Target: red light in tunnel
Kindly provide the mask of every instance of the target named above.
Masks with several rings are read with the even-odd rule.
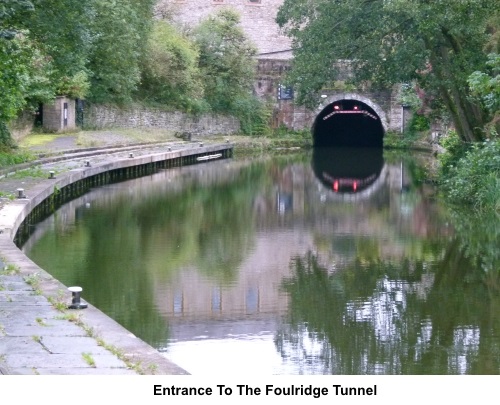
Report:
[[[334,105],[333,109],[334,107],[334,110],[338,110],[341,108],[337,105]]]
[[[333,188],[335,192],[337,192],[339,188],[339,184],[338,180],[335,180],[333,184]]]
[[[354,110],[358,110],[358,106],[356,104],[353,108]]]
[[[357,189],[357,183],[355,180],[353,183],[353,191],[355,192]]]

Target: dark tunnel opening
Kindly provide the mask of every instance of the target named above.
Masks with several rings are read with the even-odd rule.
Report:
[[[384,129],[380,118],[374,110],[366,104],[362,102],[354,100],[340,100],[326,106],[317,117],[312,129],[313,137],[313,143],[315,147],[383,147]]]

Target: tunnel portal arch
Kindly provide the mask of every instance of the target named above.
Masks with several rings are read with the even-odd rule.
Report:
[[[383,138],[388,126],[386,115],[382,108],[367,97],[358,94],[350,93],[331,95],[325,98],[317,110],[317,115],[313,123],[312,132],[314,146],[360,146],[383,147]]]

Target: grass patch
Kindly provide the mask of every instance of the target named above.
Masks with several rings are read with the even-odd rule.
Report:
[[[390,131],[385,134],[383,141],[384,148],[393,149],[403,149],[426,148],[430,148],[426,141],[428,136],[428,132],[407,132],[403,134]]]
[[[81,314],[72,312],[68,313],[65,313],[61,315],[56,317],[56,319],[65,320],[72,322],[78,325],[82,325],[81,316]]]
[[[52,296],[48,297],[48,301],[51,303],[54,308],[61,312],[63,312],[67,309],[68,305],[64,302],[64,292],[61,290],[59,290],[57,296]]]
[[[43,326],[44,327],[48,326],[46,322],[43,319],[39,317],[38,316],[35,320],[39,326]]]
[[[36,295],[41,295],[40,284],[39,274],[38,273],[34,273],[34,274],[26,276],[23,278],[25,282],[33,288]]]
[[[10,178],[15,179],[22,179],[30,177],[31,178],[47,178],[48,176],[47,172],[43,171],[40,166],[34,166],[27,169],[21,170],[16,171],[13,175],[9,176]]]
[[[0,275],[15,275],[20,273],[20,269],[17,265],[9,264],[4,268],[4,269],[0,271]]]
[[[0,198],[3,198],[8,199],[12,201],[16,198],[15,194],[8,192],[6,192],[0,191]]]
[[[29,162],[35,160],[37,157],[32,153],[28,151],[12,150],[14,151],[0,151],[0,168]]]
[[[31,134],[22,139],[19,143],[19,147],[23,148],[39,147],[49,143],[64,135],[56,134]]]
[[[82,357],[87,364],[91,367],[95,368],[96,366],[95,361],[91,354],[89,353],[82,353]]]

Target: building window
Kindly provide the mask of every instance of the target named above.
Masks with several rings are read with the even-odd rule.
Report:
[[[224,0],[212,0],[212,3],[217,4],[225,3],[224,2]]]
[[[261,0],[248,0],[248,3],[254,5],[261,4]]]

